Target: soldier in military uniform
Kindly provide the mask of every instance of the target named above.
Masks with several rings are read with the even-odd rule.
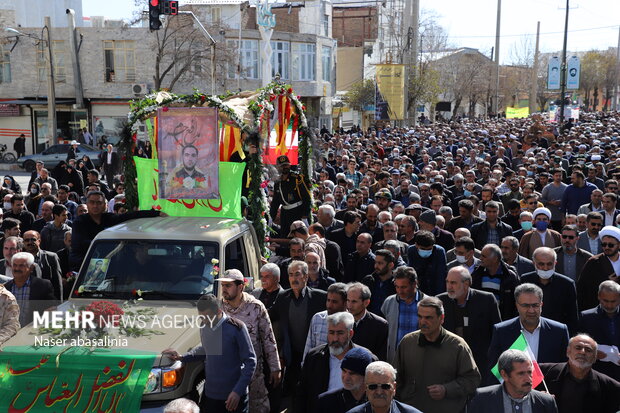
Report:
[[[280,172],[280,180],[274,184],[274,194],[270,209],[270,215],[274,220],[281,205],[280,218],[280,236],[285,239],[289,232],[291,224],[296,220],[307,218],[310,208],[310,191],[301,175],[291,171],[291,165],[287,155],[282,155],[277,158],[277,165]]]

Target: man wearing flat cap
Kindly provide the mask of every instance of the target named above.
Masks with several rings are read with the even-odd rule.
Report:
[[[366,349],[359,346],[348,351],[342,360],[341,365],[341,375],[343,387],[339,389],[322,393],[318,399],[316,413],[343,413],[367,401],[364,380],[366,367],[373,362],[373,355]]]
[[[274,188],[274,194],[270,209],[270,217],[274,220],[280,207],[280,237],[285,239],[292,223],[297,220],[307,218],[310,211],[310,191],[303,176],[291,171],[291,165],[287,155],[282,155],[277,158],[277,164],[280,174],[280,180],[275,183]]]
[[[590,258],[586,263],[583,268],[577,282],[577,298],[579,310],[582,311],[598,306],[598,288],[601,282],[607,280],[611,280],[616,282],[620,282],[620,229],[613,226],[606,226],[600,231],[599,236],[601,241],[603,252]]]
[[[535,250],[540,247],[544,247],[555,248],[561,246],[561,237],[558,232],[549,228],[552,215],[551,211],[547,208],[541,207],[533,211],[533,229],[530,231],[524,234],[520,242],[519,255],[531,260]]]

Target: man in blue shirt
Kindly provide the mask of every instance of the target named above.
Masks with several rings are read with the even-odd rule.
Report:
[[[580,206],[590,202],[590,196],[593,191],[597,189],[596,185],[586,181],[583,172],[577,170],[572,173],[572,182],[565,190],[562,197],[560,210],[568,214],[576,214]]]
[[[200,402],[201,411],[207,411],[211,413],[248,413],[248,388],[256,366],[256,357],[247,328],[243,322],[229,317],[223,313],[221,301],[212,294],[208,294],[201,297],[196,304],[199,315],[203,317],[203,324],[200,330],[201,344],[195,347],[182,356],[176,351],[170,348],[162,353],[173,359],[187,362],[195,359],[204,358],[205,373],[205,380],[203,392]]]

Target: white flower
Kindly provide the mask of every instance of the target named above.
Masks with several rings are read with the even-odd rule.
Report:
[[[165,91],[162,91],[158,92],[155,98],[155,101],[159,104],[161,104],[164,100],[168,100],[173,98],[173,96],[169,93]]]
[[[193,188],[195,183],[193,178],[189,177],[185,177],[183,181],[183,185],[184,187],[189,189]]]
[[[83,285],[80,285],[78,289],[78,293],[80,293],[80,294],[84,292],[84,290],[85,290]]]
[[[215,258],[214,257],[211,261],[212,265],[217,265],[219,262],[219,260]]]

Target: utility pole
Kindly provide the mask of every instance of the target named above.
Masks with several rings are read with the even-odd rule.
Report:
[[[419,76],[420,72],[416,70],[418,59],[418,49],[419,27],[419,14],[420,0],[412,0],[411,22],[412,36],[410,48],[409,71],[409,77]],[[417,102],[413,102],[413,120],[412,118],[413,125],[416,125],[417,119]],[[405,101],[407,105],[409,100],[408,93],[405,96]],[[420,46],[420,52],[421,50],[421,44]],[[411,113],[410,115],[410,121],[411,119]],[[408,87],[406,89],[408,92]]]
[[[617,51],[616,58],[616,80],[614,90],[614,110],[616,111],[620,110],[620,28],[619,26],[618,41]]]
[[[562,59],[560,75],[561,89],[561,95],[559,125],[559,129],[561,130],[564,120],[565,97],[566,89],[566,75],[567,69],[566,65],[567,43],[568,24],[569,12],[569,4],[570,0],[566,0],[566,6],[565,23],[563,44]]]
[[[51,20],[49,16],[45,16],[44,21],[45,24],[44,29],[47,33],[48,59],[48,124],[49,146],[60,142],[55,142],[57,130],[56,101],[54,71],[52,41],[50,29],[51,27]]]
[[[536,112],[537,112],[537,100],[538,78],[539,52],[540,20],[537,23],[537,28],[534,57],[531,79],[529,102],[529,110],[530,114]]]
[[[496,82],[495,87],[495,97],[493,109],[496,117],[497,118],[499,114],[499,83],[500,61],[500,34],[501,12],[501,0],[498,0],[497,10],[496,29],[495,54],[495,78]]]

